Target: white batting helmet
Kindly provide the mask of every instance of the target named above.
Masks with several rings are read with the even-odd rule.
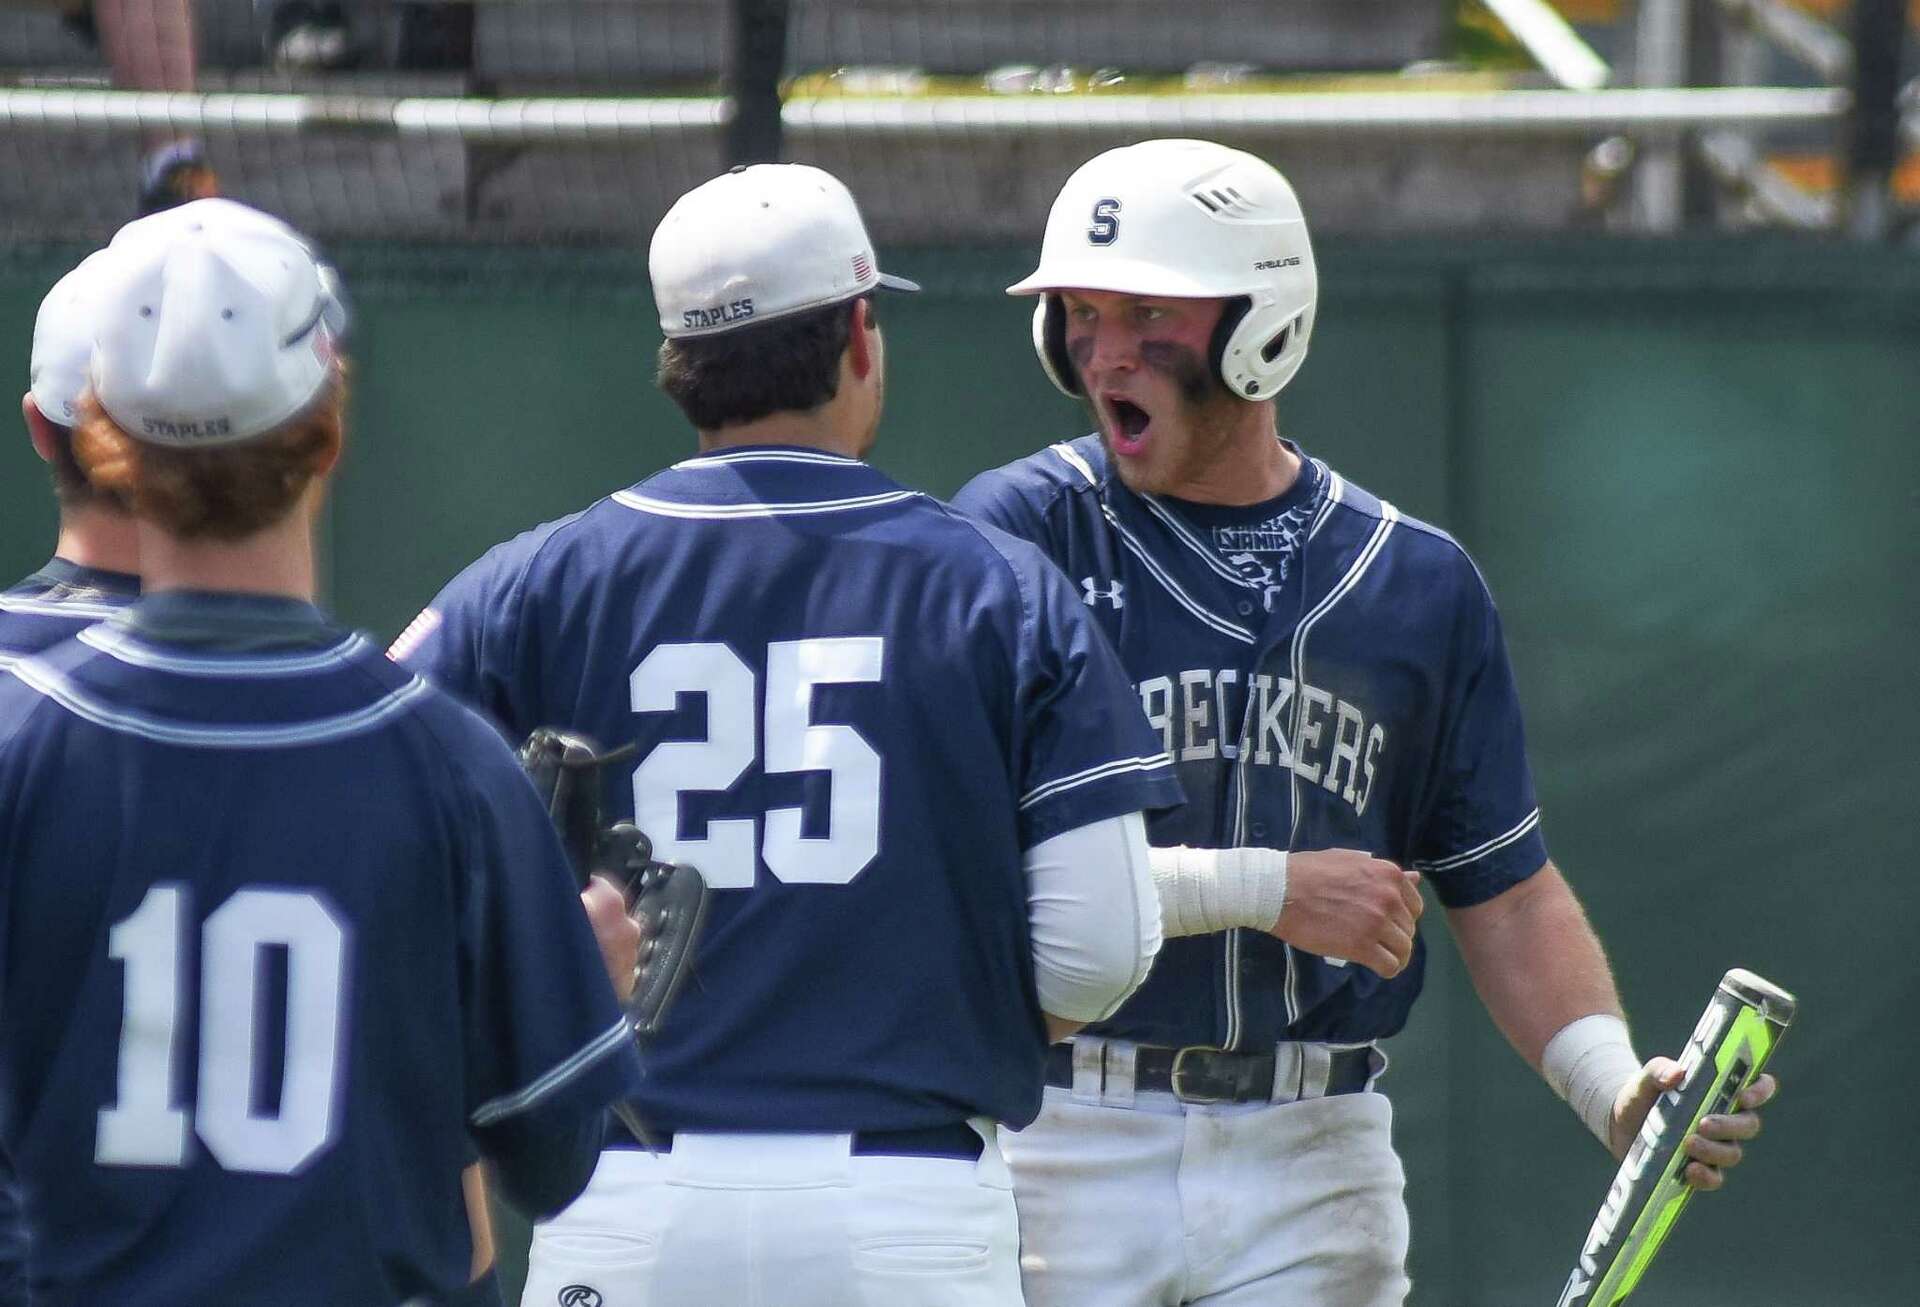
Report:
[[[1077,289],[1172,297],[1228,299],[1211,345],[1211,361],[1224,386],[1248,400],[1269,400],[1291,380],[1305,357],[1317,303],[1317,274],[1304,218],[1293,189],[1276,169],[1249,153],[1202,140],[1163,139],[1110,150],[1082,165],[1065,184],[1050,212],[1039,266],[1032,275],[1008,288],[1009,295],[1041,295],[1034,317],[1034,345],[1049,379],[1071,396],[1081,392],[1065,347],[1065,317],[1056,292]]]

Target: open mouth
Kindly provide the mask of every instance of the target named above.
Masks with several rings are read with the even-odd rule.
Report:
[[[1099,407],[1110,439],[1116,452],[1125,455],[1138,454],[1145,446],[1152,419],[1148,411],[1134,401],[1116,396],[1101,396]]]

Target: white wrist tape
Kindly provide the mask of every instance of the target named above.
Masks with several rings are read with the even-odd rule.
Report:
[[[1162,933],[1167,938],[1217,932],[1236,927],[1268,930],[1274,925],[1284,905],[1287,880],[1287,853],[1278,850],[1252,847],[1217,849],[1176,846],[1149,850],[1149,863],[1161,905]]]
[[[1575,1020],[1558,1031],[1547,1044],[1542,1057],[1542,1073],[1548,1084],[1575,1112],[1602,1144],[1610,1147],[1610,1126],[1613,1106],[1623,1086],[1640,1073],[1642,1062],[1632,1047],[1628,1028],[1621,1018],[1606,1014],[1592,1014]]]

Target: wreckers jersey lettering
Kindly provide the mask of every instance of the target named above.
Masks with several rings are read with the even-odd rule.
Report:
[[[606,775],[608,811],[637,818],[660,855],[697,866],[713,889],[695,974],[650,1045],[640,1113],[665,1129],[824,1132],[929,1128],[980,1116],[1023,1125],[1039,1110],[1045,1040],[1034,982],[1023,851],[1057,834],[1106,818],[1179,802],[1170,762],[1140,716],[1130,682],[1075,591],[1032,545],[967,519],[854,459],[803,449],[754,448],[692,458],[590,508],[497,548],[456,578],[396,643],[395,656],[491,713],[514,738],[547,724],[638,752]]]
[[[1120,653],[1160,742],[1175,757],[1188,804],[1149,821],[1152,844],[1308,850],[1349,846],[1419,869],[1448,907],[1480,903],[1536,872],[1546,860],[1513,681],[1492,599],[1472,562],[1450,537],[1395,510],[1306,456],[1297,492],[1311,508],[1289,581],[1267,606],[1251,582],[1166,502],[1131,492],[1113,475],[1098,437],[1089,435],[981,475],[959,493],[954,506],[1036,542],[1065,570]],[[1286,1038],[1358,1043],[1397,1032],[1420,989],[1424,950],[1391,982],[1362,967],[1297,951],[1261,931],[1239,930],[1167,941],[1146,984],[1100,1032],[1148,1043],[1253,1048]]]
[[[224,1307],[376,1307],[446,1301],[467,1287],[473,1251],[459,1175],[474,1155],[558,1115],[588,1122],[641,1072],[552,827],[526,778],[487,723],[304,604],[260,596],[157,594],[0,674],[0,1091],[0,1132],[27,1194],[35,1304],[220,1304]],[[304,643],[244,654],[173,638],[147,617],[250,635],[305,627]]]

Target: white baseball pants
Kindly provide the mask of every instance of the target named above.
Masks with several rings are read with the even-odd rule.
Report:
[[[851,1155],[849,1136],[679,1134],[668,1153],[608,1150],[581,1198],[535,1230],[522,1307],[985,1307],[1021,1307],[1016,1216],[1006,1167],[990,1136],[979,1160]]]
[[[1186,1105],[1167,1093],[1140,1092],[1129,1107],[1074,1100],[1071,1090],[1048,1087],[1041,1116],[1024,1131],[1000,1131],[1001,1146],[1013,1171],[1022,1238],[1022,1272],[1028,1307],[1399,1307],[1408,1292],[1404,1170],[1390,1144],[1391,1108],[1383,1094],[1366,1092],[1275,1104]]]

